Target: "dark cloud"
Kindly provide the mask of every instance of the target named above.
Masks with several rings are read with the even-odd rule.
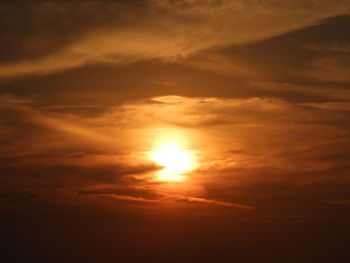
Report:
[[[19,194],[15,195],[14,193],[10,193],[9,195],[3,194],[0,195],[0,203],[12,203],[25,201],[34,197],[36,196],[33,194]]]
[[[62,51],[66,47],[77,41],[90,32],[113,21],[117,21],[122,24],[125,17],[120,11],[130,12],[130,8],[133,3],[129,1],[76,1],[73,3],[70,1],[22,1],[3,1],[0,10],[0,26],[1,32],[7,32],[0,37],[0,56],[2,64],[13,63],[20,61],[31,60],[49,55],[56,52]],[[137,5],[133,10],[137,12]]]
[[[338,16],[323,21],[319,24],[305,28],[280,36],[276,37],[257,43],[255,43],[238,48],[233,48],[233,57],[240,57],[245,60],[254,67],[259,67],[254,70],[266,76],[271,80],[293,83],[300,83],[306,85],[313,81],[320,85],[319,79],[307,75],[315,69],[315,64],[318,60],[336,56],[340,59],[346,59],[347,51],[330,54],[326,49],[317,51],[317,49],[307,48],[313,46],[318,47],[333,46],[331,45],[340,46],[349,45],[350,39],[347,33],[347,29],[350,24],[350,16]],[[322,85],[327,85],[327,83],[322,83]],[[310,90],[314,87],[310,85]],[[328,84],[332,83],[331,79]],[[333,82],[337,82],[335,78]]]
[[[349,25],[349,16],[345,15],[326,19],[317,24],[284,34],[248,44],[232,46],[210,51],[206,54],[199,54],[193,57],[188,64],[207,70],[237,78],[241,77],[249,79],[248,87],[264,90],[267,94],[294,100],[319,101],[342,100],[348,100],[349,81],[347,77],[349,57],[349,38],[347,32]]]

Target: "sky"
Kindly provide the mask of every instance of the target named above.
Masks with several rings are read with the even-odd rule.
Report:
[[[346,262],[349,257],[350,209],[350,0],[75,0],[3,0],[0,4],[0,190],[0,252],[4,262],[97,262],[105,263],[172,262],[248,262]]]

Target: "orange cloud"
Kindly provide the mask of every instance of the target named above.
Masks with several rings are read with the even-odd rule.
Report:
[[[96,193],[94,194],[88,194],[88,198],[104,198],[112,200],[128,201],[146,203],[158,203],[161,201],[157,200],[145,199],[146,198],[140,197],[126,195],[110,194],[104,194]]]
[[[36,49],[37,56],[27,58],[22,60],[17,58],[15,62],[0,64],[0,78],[31,74],[47,74],[94,63],[121,64],[140,60],[159,59],[170,61],[179,60],[190,55],[210,48],[250,42],[264,39],[310,25],[324,18],[346,13],[349,1],[339,0],[330,2],[326,0],[310,1],[257,1],[192,1],[159,1],[151,0],[140,6],[129,4],[117,4],[108,1],[100,4],[81,1],[63,5],[59,3],[24,5],[20,8],[38,11],[42,9],[47,13],[34,17],[28,17],[25,26],[38,19],[43,19],[41,24],[45,24],[47,17],[62,17],[74,26],[71,15],[80,16],[89,26],[82,26],[74,29],[78,37],[71,36],[66,40],[60,40],[60,32],[67,27],[60,19],[53,19],[54,23],[47,23],[47,31],[57,31],[57,35],[43,35],[40,31],[32,35],[44,43],[57,42],[63,46],[55,47],[44,47],[42,54]],[[26,47],[27,40],[23,39],[19,48],[31,51],[32,47]],[[101,10],[96,16],[96,10]],[[96,21],[96,26],[91,22]]]
[[[213,200],[202,198],[188,196],[178,195],[172,195],[168,197],[167,198],[167,199],[171,199],[179,201],[184,201],[197,203],[201,203],[215,205],[229,207],[231,207],[246,210],[253,210],[253,207],[250,206],[233,203],[220,201]]]

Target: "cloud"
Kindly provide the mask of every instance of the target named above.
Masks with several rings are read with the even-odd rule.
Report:
[[[317,202],[319,205],[328,206],[350,206],[350,200],[321,200]]]
[[[228,78],[246,80],[246,90],[250,90],[254,94],[270,94],[287,100],[308,101],[336,99],[340,100],[349,98],[348,89],[349,82],[348,75],[349,47],[350,39],[347,32],[350,22],[349,15],[341,15],[322,20],[318,23],[266,39],[240,45],[234,45],[216,48],[208,49],[206,53],[200,52],[190,57],[182,63],[190,67],[195,67],[224,76]]]
[[[348,102],[326,102],[324,103],[305,103],[304,105],[317,108],[328,110],[334,110],[345,111],[349,111],[350,109],[350,103]]]
[[[161,86],[171,87],[175,87],[179,85],[178,84],[173,82],[168,82],[156,80],[155,80],[151,81],[151,82]]]
[[[122,117],[117,111],[108,118],[119,118],[123,122],[127,120],[125,124],[143,131],[148,129],[159,136],[173,130],[181,129],[194,149],[201,152],[201,165],[198,172],[198,177],[202,176],[212,184],[220,184],[232,177],[232,184],[248,183],[255,180],[287,181],[296,183],[300,180],[304,182],[308,180],[314,181],[332,180],[337,178],[342,181],[343,175],[338,176],[333,174],[337,168],[347,163],[343,157],[349,154],[347,150],[343,151],[343,146],[350,143],[348,135],[348,114],[340,109],[346,108],[347,103],[335,103],[315,104],[293,103],[274,98],[221,99],[217,98],[190,98],[175,96],[166,96],[150,99],[152,100],[122,106]],[[155,127],[165,125],[165,129],[158,131]],[[299,173],[306,174],[302,178],[294,175]],[[325,176],[314,177],[316,172]],[[333,175],[328,178],[327,171]]]
[[[0,204],[4,204],[4,203],[8,204],[25,201],[31,199],[35,197],[35,195],[33,194],[24,193],[15,195],[13,193],[9,195],[3,194],[0,195]]]
[[[18,255],[18,262],[34,258],[63,262],[79,261],[114,262],[117,258],[138,262],[148,258],[167,263],[169,254],[177,254],[173,261],[197,261],[201,258],[210,262],[243,261],[248,257],[254,262],[264,259],[273,262],[278,258],[286,258],[294,262],[304,261],[317,262],[331,258],[335,261],[348,251],[345,230],[349,224],[350,154],[349,89],[348,66],[350,35],[348,13],[349,0],[300,0],[290,1],[268,0],[133,0],[77,1],[55,0],[3,0],[0,5],[0,188],[0,218],[6,251],[4,258]],[[167,142],[176,143],[194,157],[195,165],[176,182],[161,176],[162,167],[152,160],[151,153]],[[268,249],[278,246],[277,256]],[[133,259],[132,250],[140,251]]]
[[[181,201],[197,203],[201,203],[220,206],[229,207],[246,210],[254,210],[251,206],[244,205],[227,202],[212,200],[207,199],[203,198],[195,197],[180,195],[175,195],[169,194],[162,197],[158,199],[147,199],[143,197],[116,194],[114,193],[103,193],[83,192],[79,193],[85,195],[89,198],[103,198],[112,200],[125,201],[137,202],[146,203],[156,203],[156,204],[172,202],[177,201]]]
[[[173,195],[169,197],[167,197],[167,199],[171,198],[170,199],[181,201],[192,202],[197,203],[201,203],[215,205],[229,207],[231,207],[246,210],[253,210],[253,207],[245,205],[238,204],[227,202],[212,200],[203,198],[187,196],[177,195]]]
[[[148,200],[169,200],[211,204],[245,209],[266,205],[263,200],[286,196],[296,198],[295,193],[299,193],[303,187],[309,189],[313,197],[305,196],[311,200],[323,194],[333,199],[333,193],[315,186],[329,183],[345,185],[350,184],[347,174],[350,139],[346,102],[303,103],[291,102],[272,97],[230,98],[204,97],[163,96],[129,102],[113,106],[93,116],[82,116],[69,108],[61,112],[53,112],[34,107],[34,102],[7,95],[2,97],[1,116],[3,128],[1,173],[2,189],[10,187],[18,192],[29,189],[38,196],[38,189],[77,191],[84,189],[106,189],[102,194],[116,194],[115,198],[120,199],[144,198]],[[176,140],[194,153],[199,163],[198,167],[186,175],[187,181],[181,184],[165,184],[154,180],[154,175],[160,168],[147,157],[147,152],[151,151],[158,142],[163,140]],[[293,187],[280,192],[284,184]],[[295,205],[294,198],[288,205]],[[135,189],[143,190],[141,195]],[[116,189],[113,193],[107,189]],[[278,202],[270,201],[278,206]],[[245,207],[240,204],[250,204]]]
[[[105,193],[87,193],[89,194],[84,194],[88,196],[88,198],[104,198],[112,200],[125,201],[137,202],[146,203],[159,203],[160,201],[158,200],[146,199],[142,197],[140,197],[125,195],[111,194]]]
[[[79,1],[74,3],[50,1],[37,1],[30,4],[8,3],[3,6],[2,11],[4,24],[11,26],[11,32],[3,36],[3,56],[6,62],[0,66],[0,76],[4,78],[30,74],[46,74],[94,63],[104,63],[111,64],[128,63],[140,60],[160,59],[168,61],[174,61],[203,50],[210,48],[250,42],[268,38],[315,23],[323,18],[345,13],[349,5],[347,1],[341,0],[331,2],[327,0],[311,1],[278,1],[274,0],[262,2],[255,1],[181,1],[177,2],[167,1],[128,2],[122,1],[117,2],[109,1],[99,2],[87,1]],[[65,28],[70,28],[69,33]],[[15,47],[9,51],[6,49]]]
[[[347,103],[343,102],[309,103],[292,103],[276,98],[247,98],[227,99],[210,97],[194,98],[175,96],[163,96],[112,107],[106,112],[94,117],[83,117],[65,113],[44,113],[19,103],[15,103],[18,120],[12,118],[11,122],[14,127],[20,123],[25,126],[31,123],[35,133],[41,134],[44,129],[47,133],[48,140],[58,132],[66,137],[67,141],[61,140],[61,146],[65,147],[72,146],[74,152],[84,152],[85,147],[100,151],[104,149],[110,150],[115,147],[114,153],[122,154],[117,149],[141,150],[139,146],[148,141],[145,146],[150,147],[149,142],[156,133],[170,134],[185,133],[196,141],[203,140],[208,143],[207,147],[221,148],[222,152],[230,155],[230,151],[247,154],[249,151],[261,153],[274,144],[268,153],[279,155],[286,151],[285,147],[289,147],[289,151],[305,151],[324,145],[331,141],[332,135],[339,138],[332,142],[336,144],[348,143],[346,133],[348,116],[343,110],[347,110]],[[232,162],[223,158],[220,165],[226,165]],[[117,134],[120,140],[114,140]],[[72,141],[79,136],[75,143]],[[6,118],[5,111],[2,117]],[[40,139],[45,140],[45,135]],[[110,123],[109,127],[104,125]],[[233,164],[237,161],[232,160]]]
[[[350,69],[350,54],[343,54],[343,56],[328,56],[328,57],[316,60],[314,63],[315,68],[310,72],[306,74],[318,80],[328,82],[332,82],[349,83],[350,81],[349,73]]]

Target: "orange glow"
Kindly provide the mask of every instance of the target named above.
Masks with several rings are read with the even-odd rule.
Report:
[[[191,151],[181,149],[179,145],[173,142],[164,144],[157,149],[151,152],[151,158],[158,164],[164,167],[158,174],[157,179],[161,181],[183,181],[186,177],[186,173],[193,169],[195,165],[194,161],[194,157]]]

